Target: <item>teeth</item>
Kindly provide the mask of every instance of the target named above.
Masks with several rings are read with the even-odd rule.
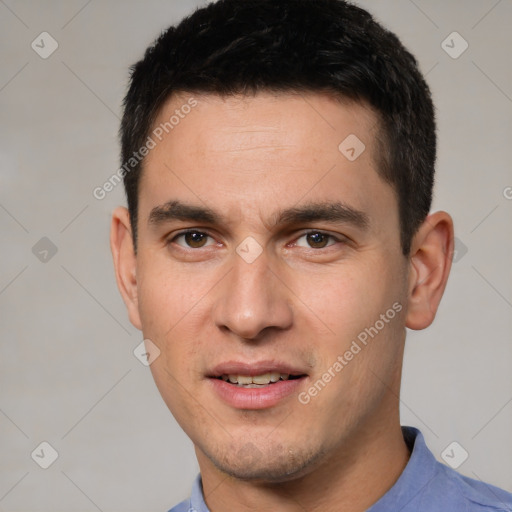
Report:
[[[267,373],[255,376],[248,376],[232,374],[228,375],[222,375],[221,379],[225,381],[229,381],[231,383],[245,386],[249,386],[253,384],[260,385],[266,385],[277,382],[281,379],[282,380],[289,380],[289,374],[282,373],[276,372]]]
[[[270,372],[262,375],[252,377],[252,383],[257,384],[263,385],[268,384],[272,381]],[[242,381],[240,381],[239,379],[239,383],[246,383]]]
[[[237,378],[238,384],[245,385],[247,385],[253,383],[253,378],[249,376],[243,376],[239,375],[235,377]],[[233,376],[230,376],[230,380],[231,378]]]
[[[272,382],[276,382],[280,379],[281,375],[279,372],[271,372],[269,375],[270,381]]]

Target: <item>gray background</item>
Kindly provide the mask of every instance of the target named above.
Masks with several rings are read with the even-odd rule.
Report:
[[[91,193],[118,169],[117,131],[128,66],[141,57],[146,46],[165,28],[200,4],[194,1],[67,1],[39,2],[0,0],[0,173],[0,219],[1,241],[0,292],[1,335],[0,382],[0,432],[1,436],[0,511],[132,511],[165,510],[186,496],[198,468],[190,442],[175,423],[154,386],[150,372],[132,353],[143,337],[129,323],[114,281],[108,238],[110,213],[124,198],[120,185],[100,202]],[[512,75],[510,62],[512,7],[511,0],[451,1],[359,1],[396,33],[416,56],[431,85],[438,111],[439,133],[438,173],[434,209],[447,209],[455,219],[459,251],[435,325],[425,331],[408,333],[402,395],[402,423],[420,427],[437,458],[455,440],[470,454],[458,471],[512,491],[512,303],[511,236],[512,187]],[[30,456],[42,441],[48,441],[60,455],[45,471]],[[48,31],[60,46],[45,60],[30,47],[42,31]],[[447,54],[441,43],[456,30],[470,45],[456,60]],[[458,52],[463,41],[451,38],[446,43]],[[45,236],[58,248],[54,256],[47,241],[38,242]]]

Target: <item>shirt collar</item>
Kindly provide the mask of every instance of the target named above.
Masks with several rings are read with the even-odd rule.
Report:
[[[201,474],[198,474],[193,484],[190,501],[190,510],[186,512],[210,512],[206,505],[203,494],[201,478]]]
[[[366,512],[387,512],[390,510],[401,510],[420,493],[436,475],[436,470],[437,462],[433,455],[428,448],[421,432],[416,428],[412,427],[402,426],[402,433],[405,441],[411,453],[408,463],[398,479],[392,487],[373,505]]]

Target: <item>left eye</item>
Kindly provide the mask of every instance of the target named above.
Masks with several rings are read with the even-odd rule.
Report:
[[[295,245],[303,247],[313,248],[317,249],[321,249],[334,244],[337,240],[331,235],[321,232],[316,231],[312,231],[303,235],[297,239]],[[305,244],[299,241],[305,238]],[[330,239],[332,243],[328,243]]]
[[[181,233],[174,237],[172,241],[175,242],[182,247],[195,249],[204,247],[208,245],[213,245],[215,242],[209,235],[203,232],[197,231],[189,231]],[[182,244],[176,241],[180,239],[184,240]],[[211,239],[212,243],[207,244],[208,239]]]

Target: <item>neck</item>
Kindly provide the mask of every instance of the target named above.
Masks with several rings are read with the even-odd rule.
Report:
[[[337,512],[341,510],[349,512],[360,512],[366,510],[388,491],[398,479],[407,464],[410,454],[402,435],[397,407],[394,415],[386,414],[387,421],[374,422],[359,429],[334,452],[324,459],[309,473],[292,481],[276,483],[248,482],[229,477],[212,466],[209,460],[198,456],[200,465],[205,499],[211,512],[218,512],[235,509],[240,512],[259,510],[277,510],[281,512],[297,512],[305,510],[309,512]]]

